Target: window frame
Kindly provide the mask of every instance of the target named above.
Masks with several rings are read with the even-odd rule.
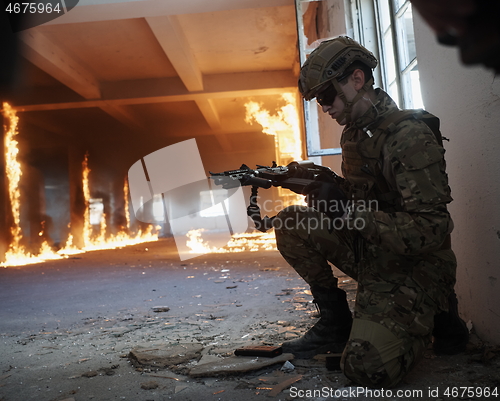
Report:
[[[405,109],[423,107],[421,91],[418,73],[418,60],[414,42],[413,13],[410,0],[295,0],[300,66],[304,63],[312,50],[307,44],[307,38],[304,31],[304,14],[307,9],[306,4],[323,1],[330,5],[336,3],[338,15],[334,18],[337,25],[335,31],[329,31],[329,35],[336,36],[346,34],[359,42],[373,52],[375,56],[379,61],[379,65],[374,71],[375,85],[380,87],[388,93],[400,107]],[[317,157],[341,154],[341,147],[328,147],[322,148],[322,134],[324,128],[319,109],[315,102],[302,100],[307,156],[312,159]],[[411,35],[405,35],[404,39],[411,38],[413,58],[402,69],[401,54],[401,44],[398,40],[398,34],[408,8],[411,13],[410,25],[403,26],[403,31],[411,26]],[[382,22],[382,7],[387,5],[390,34],[385,43]],[[392,67],[394,79],[390,76]],[[396,3],[400,6],[396,12]],[[412,74],[416,67],[416,75]],[[336,32],[341,28],[343,32]],[[393,59],[393,65],[390,64]]]
[[[303,108],[306,144],[306,149],[307,155],[310,160],[314,160],[322,156],[337,155],[341,154],[341,147],[329,148],[321,148],[321,140],[318,105],[315,102],[302,99],[302,104]],[[300,65],[303,65],[309,54],[313,51],[307,45],[307,38],[304,31],[303,17],[304,13],[303,5],[317,1],[319,2],[323,0],[295,0],[296,18],[298,38],[299,58]]]
[[[418,58],[416,52],[416,48],[413,49],[414,57],[403,65],[402,59],[405,52],[409,53],[406,43],[399,33],[403,29],[405,14],[408,10],[411,12],[412,36],[414,39],[413,20],[413,12],[410,0],[374,0],[376,15],[376,19],[377,33],[379,38],[378,43],[381,56],[379,60],[381,67],[382,87],[390,94],[395,92],[391,90],[391,85],[395,84],[397,86],[395,100],[398,105],[402,108],[423,108],[423,104],[420,85],[416,89],[412,83],[411,72],[417,67],[418,72]],[[382,11],[383,7],[382,2],[386,2],[388,7],[390,24],[386,30],[382,25],[383,18]],[[394,60],[395,74],[395,78],[393,82],[389,76],[390,73],[388,63],[390,59]],[[384,41],[384,36],[390,28],[392,52]],[[399,8],[394,7],[397,1]],[[418,77],[416,82],[419,84]]]

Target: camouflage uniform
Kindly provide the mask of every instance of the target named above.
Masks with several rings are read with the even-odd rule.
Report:
[[[377,89],[377,103],[361,117],[345,127],[341,141],[343,152],[342,168],[346,191],[353,199],[357,208],[351,212],[349,220],[342,220],[336,225],[323,214],[311,208],[293,205],[279,213],[274,222],[278,247],[282,255],[310,286],[337,287],[337,280],[333,275],[329,262],[358,282],[353,326],[341,363],[344,374],[357,383],[371,387],[390,387],[398,383],[420,357],[431,337],[434,314],[447,309],[447,298],[454,286],[456,261],[448,239],[454,225],[445,205],[452,200],[445,170],[444,151],[427,125],[417,119],[406,119],[387,130],[370,138],[365,132],[367,128],[372,131],[398,107],[384,91]],[[380,151],[377,158],[370,159],[376,146]],[[379,179],[372,179],[376,174],[373,169],[379,166]],[[368,200],[378,200],[378,209],[372,201],[368,208]]]

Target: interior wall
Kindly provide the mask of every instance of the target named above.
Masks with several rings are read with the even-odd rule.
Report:
[[[466,67],[460,64],[458,50],[437,44],[432,32],[419,16],[414,14],[415,38],[423,99],[426,109],[440,117],[443,135],[451,140],[445,143],[448,174],[454,200],[449,207],[455,226],[452,236],[453,247],[458,260],[457,282],[456,289],[461,314],[466,321],[471,320],[478,334],[483,339],[498,344],[500,337],[500,273],[498,268],[500,259],[500,213],[498,209],[500,204],[500,138],[498,134],[500,125],[500,77],[495,78],[492,72],[480,66]]]
[[[342,35],[346,35],[347,30],[346,21],[346,10],[344,0],[325,0],[320,2],[318,9],[317,23],[318,37],[322,39],[327,39],[336,37]],[[340,147],[340,138],[344,127],[340,125],[327,114],[322,112],[321,107],[318,106],[318,122],[321,147],[324,149]],[[341,162],[342,158],[340,154],[338,155],[322,156],[320,164],[329,167],[339,175],[341,175]],[[312,103],[317,103],[314,99]]]

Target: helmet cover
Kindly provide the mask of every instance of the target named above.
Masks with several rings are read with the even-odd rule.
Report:
[[[324,41],[311,53],[301,69],[298,86],[303,97],[307,100],[313,99],[318,93],[325,83],[340,78],[349,66],[356,61],[360,61],[372,69],[376,67],[378,63],[376,58],[371,52],[354,40],[346,36],[340,36],[333,39]]]

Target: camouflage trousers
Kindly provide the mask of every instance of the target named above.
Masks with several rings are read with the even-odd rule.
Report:
[[[453,289],[455,281],[456,259],[451,249],[437,251],[421,256],[405,256],[395,254],[363,240],[356,230],[345,226],[334,228],[327,217],[313,209],[302,206],[291,206],[280,212],[274,220],[274,224],[278,249],[285,259],[310,286],[336,287],[338,282],[333,273],[330,263],[358,282],[352,330],[341,360],[341,366],[345,375],[356,383],[370,387],[391,387],[397,384],[419,359],[431,339],[435,314],[447,308],[447,298]]]

